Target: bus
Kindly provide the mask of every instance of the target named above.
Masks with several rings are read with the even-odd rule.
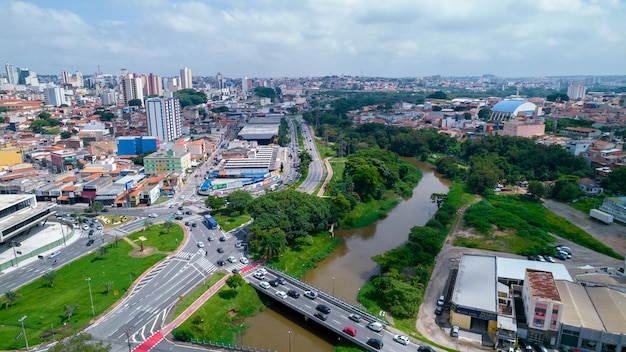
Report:
[[[212,216],[207,214],[204,217],[206,221],[206,224],[209,229],[215,229],[219,228],[219,226],[217,222]]]

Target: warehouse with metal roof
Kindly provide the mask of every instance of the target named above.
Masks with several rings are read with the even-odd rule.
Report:
[[[507,121],[512,118],[520,116],[526,117],[534,115],[537,110],[537,106],[533,103],[530,102],[523,99],[505,99],[494,105],[491,110],[490,120],[495,121]]]

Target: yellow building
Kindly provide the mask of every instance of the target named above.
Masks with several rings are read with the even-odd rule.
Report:
[[[20,164],[23,162],[21,149],[11,146],[10,147],[0,148],[0,167],[8,167]]]

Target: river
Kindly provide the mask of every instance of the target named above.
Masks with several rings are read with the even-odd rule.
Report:
[[[424,176],[414,189],[411,197],[403,201],[390,212],[386,218],[364,228],[336,231],[335,235],[343,240],[333,253],[316,267],[308,272],[302,279],[324,291],[332,293],[346,301],[357,304],[356,298],[359,290],[371,276],[377,274],[379,269],[371,257],[401,245],[407,241],[411,227],[424,225],[437,210],[436,205],[430,202],[430,194],[435,193],[448,193],[450,182],[434,173],[430,165],[408,159],[420,168]],[[273,305],[257,316],[245,320],[249,327],[236,343],[240,345],[279,351],[318,352],[333,351],[336,336],[312,322],[305,322],[301,316],[280,305]]]

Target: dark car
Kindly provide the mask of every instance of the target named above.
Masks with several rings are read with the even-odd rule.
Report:
[[[187,221],[183,224],[186,226],[190,226],[191,224],[191,222],[189,221]]]
[[[90,236],[91,236],[96,232],[92,229],[91,229],[88,234]]]
[[[227,240],[225,236],[221,236],[219,239],[219,241],[224,242]]]
[[[191,223],[192,228],[193,227],[197,227],[197,225],[194,221],[194,223]]]
[[[192,212],[189,210],[188,210],[184,212],[186,213],[184,214],[191,215],[192,215]]]
[[[313,315],[317,318],[324,321],[327,320],[327,315],[321,312],[317,312]]]
[[[270,281],[269,280],[269,284],[273,287],[277,287],[279,284],[279,283],[278,279],[274,279]]]
[[[224,260],[218,260],[217,263],[218,266],[224,266],[225,264]]]
[[[431,347],[427,346],[418,346],[418,347],[417,351],[420,352],[435,352]]]
[[[436,315],[441,315],[443,311],[443,307],[441,306],[437,306],[435,312]]]
[[[86,242],[86,246],[90,246],[94,243],[94,239],[89,239],[87,243]]]
[[[241,269],[237,268],[233,268],[235,269],[232,269],[232,273],[239,274],[240,274],[242,273]]]
[[[176,220],[181,220],[184,218],[182,216],[178,215],[177,215],[173,218]]]
[[[288,290],[287,295],[295,299],[299,298],[300,297],[300,293],[298,291],[294,290]]]
[[[330,314],[331,310],[331,308],[323,304],[319,304],[316,306],[316,310],[321,312],[325,314]]]
[[[224,253],[224,249],[220,247],[221,248],[217,248],[217,252],[220,253]]]
[[[366,343],[370,346],[378,350],[380,350],[383,346],[384,345],[382,341],[380,339],[374,338],[369,338]]]
[[[563,253],[559,253],[555,255],[554,258],[559,259],[564,261],[567,260],[567,256]]]
[[[178,209],[179,210],[181,211],[185,208],[183,206],[179,206]]]
[[[535,259],[536,259],[534,255],[531,255],[527,256],[527,259],[531,261],[535,261]]]

